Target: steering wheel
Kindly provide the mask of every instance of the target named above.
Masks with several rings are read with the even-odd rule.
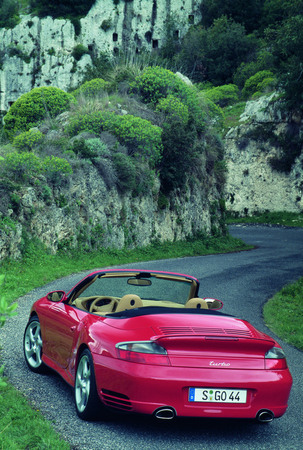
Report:
[[[89,312],[95,312],[102,311],[101,307],[106,306],[110,310],[113,305],[117,300],[115,297],[105,296],[99,296],[95,298],[91,304],[89,310]]]

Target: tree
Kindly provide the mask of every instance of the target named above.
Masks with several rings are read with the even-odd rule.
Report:
[[[211,26],[215,20],[224,15],[243,25],[248,33],[252,32],[254,30],[258,29],[262,11],[262,7],[264,3],[264,0],[246,0],[245,5],[243,4],[243,0],[204,0],[201,5],[202,20],[202,24],[207,27]]]
[[[290,107],[294,107],[302,105],[303,97],[303,15],[297,15],[286,20],[279,26],[274,29],[268,29],[266,32],[267,39],[272,48],[272,50],[275,60],[275,65],[279,82],[281,87],[285,92],[286,99]]]
[[[203,81],[207,80],[216,85],[228,84],[232,82],[233,74],[242,61],[246,59],[250,52],[253,50],[254,44],[252,39],[246,35],[244,26],[224,16],[214,21],[213,25],[207,29],[201,26],[192,28],[186,36],[182,44],[182,50],[179,55],[179,62],[185,66],[187,74],[196,81]]]
[[[92,6],[95,2],[95,0],[85,0],[87,1],[79,0],[52,0],[51,2],[48,0],[31,0],[30,5],[33,10],[37,12],[40,17],[44,17],[49,15],[55,18],[58,17],[74,16],[72,17],[81,16],[85,16],[89,11]]]

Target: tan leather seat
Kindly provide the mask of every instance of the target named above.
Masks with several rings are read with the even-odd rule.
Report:
[[[204,309],[208,309],[208,305],[206,301],[204,299],[198,298],[192,298],[188,300],[185,305],[185,308],[189,308]]]
[[[135,308],[143,307],[143,304],[141,299],[138,295],[128,294],[122,297],[119,302],[115,312],[118,312]]]

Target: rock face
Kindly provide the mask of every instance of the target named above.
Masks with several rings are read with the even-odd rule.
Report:
[[[18,203],[13,209],[8,209],[6,215],[2,214],[0,222],[0,260],[6,257],[16,258],[21,255],[24,232],[41,240],[54,253],[60,248],[81,245],[89,249],[104,247],[120,248],[148,245],[152,240],[169,241],[184,239],[199,233],[208,233],[213,225],[218,226],[220,218],[219,200],[220,195],[216,190],[215,184],[208,186],[208,195],[199,185],[180,191],[173,192],[166,200],[165,207],[159,207],[159,184],[156,178],[153,190],[147,195],[136,197],[118,192],[116,188],[108,189],[94,166],[87,165],[76,170],[70,178],[60,181],[60,186],[55,186],[51,189],[41,180],[39,185],[25,187],[17,191]],[[209,198],[213,200],[211,208]],[[213,209],[217,204],[217,210]]]
[[[255,101],[249,101],[240,120],[241,124],[227,133],[225,140],[225,156],[228,168],[227,182],[225,187],[226,203],[227,209],[242,216],[256,212],[277,211],[302,212],[303,208],[303,156],[301,147],[301,155],[295,158],[290,170],[284,171],[274,169],[271,161],[283,158],[283,145],[288,145],[288,150],[296,147],[298,141],[302,142],[303,130],[303,122],[300,113],[287,114],[283,112],[283,108],[280,102],[273,95],[269,97],[262,97]]]
[[[129,56],[144,50],[150,51],[162,46],[165,39],[167,28],[167,21],[172,17],[174,25],[174,34],[177,39],[182,38],[187,31],[190,25],[199,21],[201,0],[135,0],[129,1],[97,0],[85,18],[81,19],[81,32],[77,36],[73,25],[69,20],[54,20],[50,17],[41,19],[27,15],[22,17],[22,21],[13,29],[0,29],[0,113],[4,113],[20,96],[35,87],[53,85],[66,91],[70,88],[76,87],[82,79],[86,67],[92,65],[92,57],[99,57],[102,52],[116,53],[122,50]],[[88,53],[84,53],[80,59],[76,60],[73,55],[73,49],[80,44],[85,47]]]

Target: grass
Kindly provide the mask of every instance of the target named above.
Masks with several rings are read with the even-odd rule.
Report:
[[[238,126],[240,124],[239,120],[241,115],[244,111],[245,110],[246,102],[240,102],[228,107],[223,108],[224,116],[224,127],[225,131],[227,131],[231,128]]]
[[[97,268],[134,262],[218,253],[243,250],[251,248],[240,240],[229,236],[218,238],[206,238],[182,242],[168,243],[156,243],[144,248],[129,250],[105,250],[101,252],[91,253],[76,252],[53,255],[48,254],[41,246],[29,241],[27,245],[27,251],[22,261],[7,261],[3,263],[0,270],[5,274],[5,282],[2,288],[1,295],[14,300],[33,289],[58,278],[82,271]],[[39,449],[70,449],[69,444],[61,439],[59,435],[53,429],[52,424],[43,417],[40,412],[31,407],[27,399],[8,383],[6,387],[0,387],[0,449],[22,450]]]
[[[25,397],[20,394],[14,387],[9,384],[5,387],[0,388],[0,449],[20,450],[23,449],[49,449],[64,450],[70,449],[70,445],[61,439],[59,435],[55,433],[51,425],[42,415],[38,410],[31,407]]]
[[[261,224],[280,225],[290,227],[303,227],[303,213],[283,212],[264,212],[251,216],[237,217],[233,214],[229,213],[227,220],[228,224],[236,223],[255,224]]]
[[[266,325],[285,341],[303,351],[303,310],[302,306],[303,290],[303,277],[294,283],[286,286],[265,304],[263,312]]]

